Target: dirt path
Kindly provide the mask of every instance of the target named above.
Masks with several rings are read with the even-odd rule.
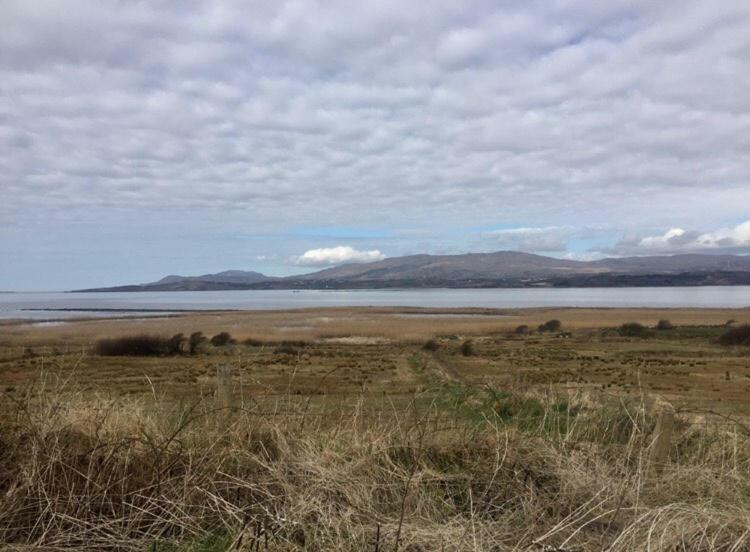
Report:
[[[438,370],[447,380],[459,382],[463,383],[467,383],[466,379],[460,372],[452,362],[439,352],[430,352],[431,359],[438,368]]]

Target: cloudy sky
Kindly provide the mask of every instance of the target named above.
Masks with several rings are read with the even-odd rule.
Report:
[[[513,249],[577,258],[690,251],[750,253],[750,4],[747,0],[469,1],[253,1],[2,0],[0,12],[0,289],[57,289],[151,281],[169,273],[194,274],[236,268],[282,275],[348,261],[364,261],[416,252],[443,253]]]

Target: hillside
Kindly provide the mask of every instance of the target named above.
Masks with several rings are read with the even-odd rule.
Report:
[[[251,289],[328,289],[400,287],[414,288],[427,287],[527,287],[531,286],[572,287],[663,286],[690,285],[750,285],[750,256],[693,254],[666,256],[611,258],[594,261],[578,261],[510,251],[454,255],[415,255],[390,258],[375,262],[337,266],[306,274],[281,278],[267,276],[260,273],[235,270],[190,277],[171,275],[152,283],[90,289],[80,291],[185,291]]]

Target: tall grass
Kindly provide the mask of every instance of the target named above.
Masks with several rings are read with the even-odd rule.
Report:
[[[589,396],[534,396],[452,383],[438,384],[397,404],[370,400],[364,395],[351,406],[342,402],[311,404],[308,398],[240,401],[227,410],[210,398],[180,405],[160,400],[93,396],[87,391],[47,377],[14,402],[5,401],[0,421],[0,543],[70,550],[187,550],[206,545],[215,550],[412,550],[613,550],[747,550],[750,546],[750,446],[740,426],[698,424],[679,418],[669,453],[670,464],[658,474],[648,465],[655,420],[643,403],[603,403]]]

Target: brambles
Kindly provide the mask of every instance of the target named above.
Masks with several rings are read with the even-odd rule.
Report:
[[[299,340],[286,340],[279,342],[273,351],[276,354],[292,355],[296,355],[300,353],[300,349],[305,347],[308,345],[307,342]]]
[[[156,336],[142,334],[142,335],[129,336],[117,338],[102,339],[96,342],[95,349],[96,354],[103,356],[163,356],[169,354],[171,342],[171,340]]]
[[[236,342],[231,336],[228,332],[222,332],[216,335],[211,338],[210,342],[213,346],[218,347],[225,346],[229,344],[236,343]]]
[[[191,334],[188,341],[189,345],[189,351],[191,355],[197,353],[200,346],[208,341],[202,332],[198,331]]]
[[[665,319],[660,319],[656,326],[657,331],[658,330],[670,330],[674,328],[674,326],[669,320]]]
[[[750,325],[742,325],[727,331],[718,338],[718,342],[722,345],[729,346],[750,346]]]
[[[626,323],[620,326],[618,332],[621,336],[626,337],[633,337],[644,338],[648,337],[652,334],[646,327],[639,323],[635,322],[629,322],[631,323]]]
[[[474,353],[474,347],[473,340],[469,339],[463,342],[460,347],[460,351],[463,356],[472,356]]]
[[[440,347],[439,343],[434,339],[430,339],[423,344],[423,349],[427,351],[433,352],[438,350]]]
[[[169,339],[168,344],[168,354],[172,355],[176,355],[182,353],[184,349],[183,348],[187,342],[187,340],[182,332],[174,335]]]
[[[547,332],[555,332],[560,331],[562,326],[559,320],[554,319],[546,322],[542,324],[538,327],[538,331],[542,333]]]
[[[201,332],[194,332],[188,339],[182,333],[178,333],[169,338],[159,336],[143,334],[116,338],[109,338],[101,339],[96,342],[94,350],[99,356],[133,356],[137,357],[160,356],[176,356],[184,353],[195,354],[201,345],[208,341]]]

